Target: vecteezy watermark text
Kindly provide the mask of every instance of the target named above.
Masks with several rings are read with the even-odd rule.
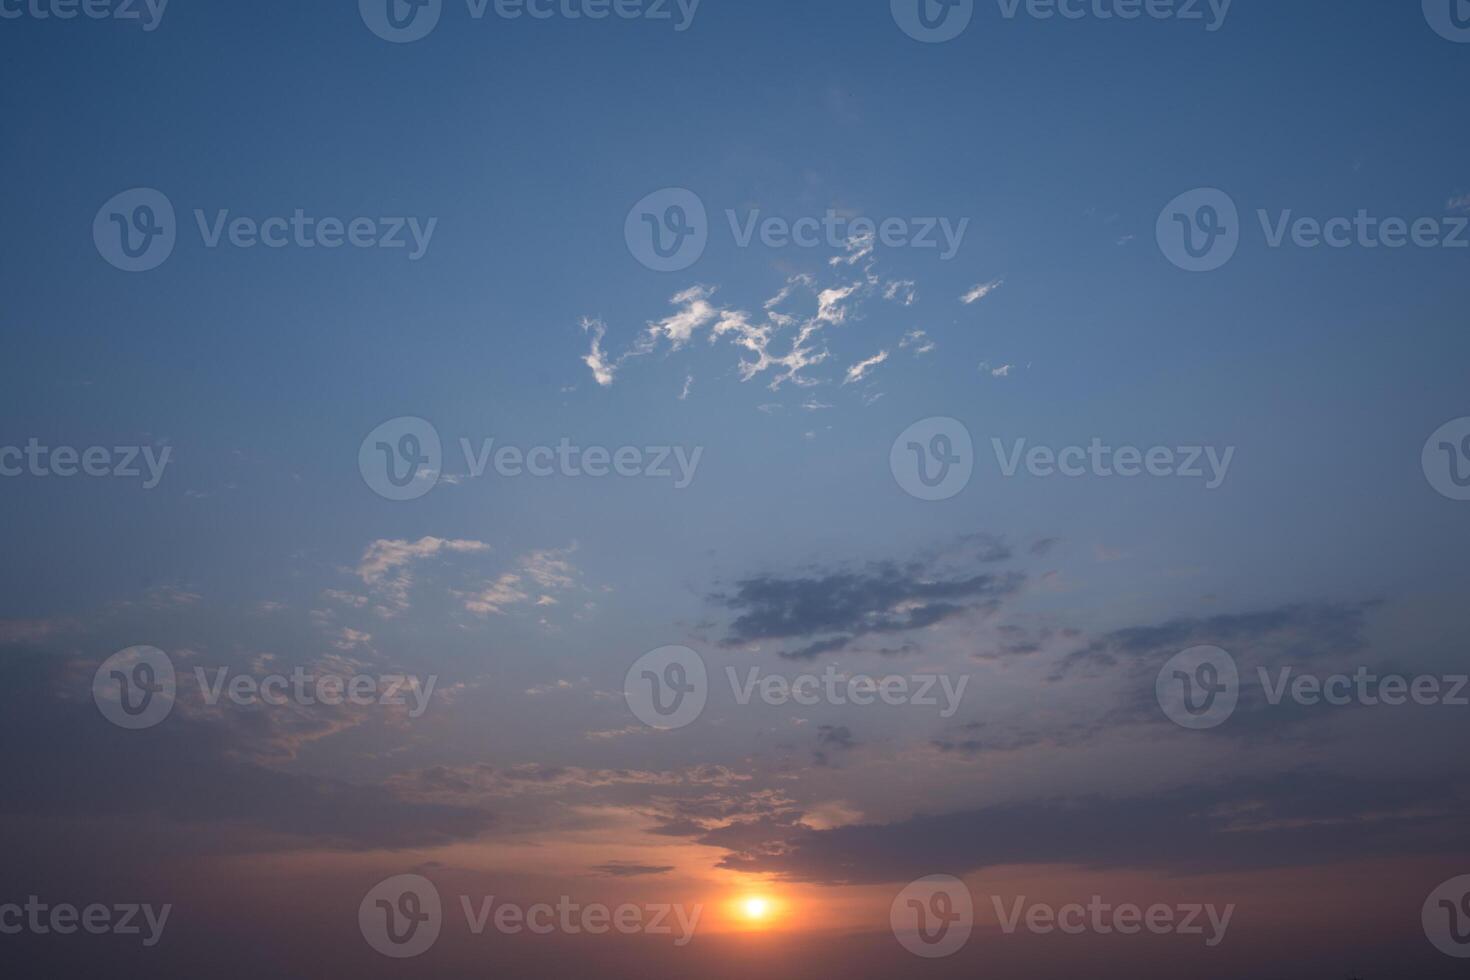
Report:
[[[125,23],[138,22],[145,33],[155,31],[160,25],[170,0],[0,0],[0,19],[7,20],[31,19],[36,20],[72,20],[82,17],[92,20],[112,20]]]
[[[1359,666],[1351,674],[1339,672],[1327,675],[1299,672],[1295,666],[1257,667],[1257,680],[1267,706],[1275,708],[1287,701],[1303,707],[1329,706],[1398,707],[1411,705],[1422,707],[1470,707],[1470,674],[1381,674],[1368,666]],[[1224,724],[1236,711],[1242,695],[1240,671],[1233,656],[1219,647],[1198,646],[1174,655],[1159,672],[1156,682],[1156,696],[1165,716],[1182,727],[1198,730],[1214,728]]]
[[[1110,904],[1094,894],[1086,904],[1070,903],[1059,907],[1030,901],[1022,895],[1009,902],[996,895],[991,899],[1003,932],[1009,936],[1022,929],[1033,934],[1045,935],[1057,932],[1069,935],[1095,934],[1100,935],[1134,935],[1146,932],[1157,935],[1203,936],[1205,947],[1214,948],[1223,942],[1236,909],[1233,903],[1221,909],[1213,904],[1151,904],[1146,907],[1131,903]]]
[[[626,21],[639,20],[655,23],[672,23],[676,32],[684,32],[690,28],[702,0],[465,0],[468,15],[474,21],[482,21],[492,9],[497,17],[511,21],[526,19],[538,21],[561,20],[604,20],[610,17]],[[360,13],[365,24],[376,36],[393,43],[411,43],[427,37],[437,26],[443,14],[444,0],[359,0]]]
[[[616,448],[578,445],[565,436],[554,445],[547,444],[525,447],[498,444],[495,438],[483,438],[477,445],[463,436],[459,441],[466,472],[451,479],[481,478],[491,469],[502,478],[639,478],[668,480],[676,490],[691,486],[704,453],[704,447],[664,446],[624,446]],[[397,502],[425,496],[442,478],[443,447],[436,427],[422,418],[401,417],[383,423],[367,435],[359,449],[359,470],[365,482],[376,494]]]
[[[1419,248],[1470,249],[1470,216],[1384,216],[1359,207],[1353,215],[1320,216],[1300,215],[1293,209],[1271,210],[1259,209],[1254,213],[1267,248],[1398,250],[1407,247]],[[1245,234],[1238,207],[1229,194],[1216,188],[1201,188],[1181,194],[1163,208],[1156,223],[1156,238],[1162,254],[1177,267],[1193,272],[1208,272],[1221,268],[1235,256]]]
[[[820,674],[808,673],[792,676],[764,672],[757,666],[742,671],[727,665],[725,673],[734,703],[746,707],[756,699],[769,706],[799,705],[868,706],[877,704],[935,709],[941,718],[951,718],[959,709],[970,675],[921,674],[877,676],[846,672],[828,664]],[[624,692],[631,711],[645,725],[664,730],[680,729],[694,722],[702,714],[711,693],[707,666],[702,656],[690,648],[676,645],[656,649],[638,658],[625,675]]]
[[[0,477],[13,478],[27,475],[38,478],[72,478],[80,475],[92,478],[143,478],[142,489],[152,489],[158,486],[172,457],[172,446],[164,446],[157,450],[152,446],[94,446],[82,448],[68,446],[48,447],[33,437],[23,446],[0,446]],[[138,465],[140,460],[147,471],[146,478]]]
[[[623,904],[581,903],[564,894],[555,901],[526,905],[499,900],[493,895],[480,896],[460,895],[458,905],[469,933],[479,937],[491,928],[504,935],[534,934],[603,935],[611,934],[669,936],[676,947],[684,947],[693,940],[704,907],[671,903]],[[435,884],[420,875],[409,874],[390,877],[374,886],[359,903],[359,929],[370,946],[382,955],[400,959],[421,955],[436,943],[447,918]]]
[[[1008,478],[1015,476],[1023,464],[1031,477],[1043,478],[1058,475],[1069,478],[1093,477],[1130,479],[1144,476],[1203,480],[1205,490],[1216,490],[1224,483],[1236,451],[1235,447],[1227,447],[1222,451],[1213,446],[1156,446],[1145,449],[1134,446],[1113,447],[1095,436],[1087,446],[1075,445],[1058,449],[1046,446],[1027,447],[1027,439],[1016,439],[1008,449],[1000,438],[992,438],[992,447],[1002,475]]]
[[[1010,936],[1022,930],[1033,934],[1100,935],[1173,935],[1202,937],[1207,948],[1217,948],[1224,940],[1236,910],[1234,903],[1221,907],[1202,903],[1152,904],[1112,903],[1095,894],[1085,903],[1072,903],[1056,906],[1019,896],[1010,899],[994,894],[989,897],[1003,934]],[[967,944],[975,923],[973,896],[964,881],[948,875],[933,875],[914,881],[900,891],[891,905],[890,921],[895,937],[908,951],[925,958],[939,958],[955,954]]]
[[[889,675],[847,674],[828,664],[821,675],[806,673],[795,677],[761,672],[759,667],[750,667],[742,678],[735,667],[726,667],[725,671],[737,704],[748,705],[756,694],[763,703],[774,706],[795,703],[802,706],[815,706],[820,704],[865,706],[880,703],[891,706],[908,705],[939,708],[939,718],[949,719],[957,712],[970,676],[962,674],[957,680],[944,674]]]
[[[874,241],[886,248],[942,249],[938,258],[947,261],[957,256],[970,223],[970,218],[927,217],[874,219],[861,216],[848,216],[829,209],[821,219],[810,216],[793,219],[779,216],[763,216],[759,209],[752,210],[742,219],[734,209],[727,209],[725,215],[736,246],[747,249],[757,237],[763,246],[774,249],[794,247],[811,249],[821,247],[842,249],[854,242]]]
[[[0,934],[69,935],[81,931],[93,935],[142,936],[143,947],[152,947],[159,944],[173,907],[170,903],[155,908],[152,904],[133,903],[104,904],[94,903],[81,907],[67,903],[48,904],[35,895],[30,895],[24,905],[13,903],[0,904]]]
[[[770,249],[800,248],[805,249],[828,248],[850,253],[856,248],[868,250],[876,246],[938,251],[940,260],[949,260],[958,255],[970,223],[970,218],[928,217],[890,217],[878,219],[828,210],[820,217],[812,215],[793,218],[765,214],[756,208],[742,216],[732,208],[724,212],[733,243],[742,250],[757,244]],[[706,250],[712,232],[706,207],[701,197],[686,188],[667,188],[652,193],[636,203],[625,218],[625,241],[631,254],[647,268],[661,272],[683,271],[696,263]]]
[[[204,248],[214,250],[225,246],[245,250],[263,247],[268,249],[335,250],[345,246],[355,249],[407,250],[408,261],[418,261],[426,255],[440,219],[411,217],[340,217],[319,215],[297,207],[290,214],[259,217],[233,214],[230,209],[193,210],[193,219]],[[161,266],[174,251],[180,234],[173,204],[162,192],[149,188],[137,188],[115,195],[98,210],[93,223],[94,245],[105,260],[116,268],[130,272],[146,272]]]
[[[1225,482],[1237,448],[1193,445],[1139,447],[1130,445],[1114,446],[1095,436],[1089,443],[1057,447],[1031,444],[1024,438],[1009,441],[992,436],[991,443],[998,470],[1004,478],[1013,478],[1023,470],[1034,479],[1058,476],[1066,478],[1131,479],[1143,477],[1199,480],[1207,490],[1217,490]],[[975,463],[974,443],[968,428],[956,418],[934,417],[913,424],[896,438],[890,450],[890,469],[898,485],[910,495],[925,501],[942,501],[960,494],[972,479]]]
[[[290,673],[250,674],[232,672],[229,668],[209,669],[198,665],[192,672],[204,703],[212,708],[224,700],[241,707],[299,705],[409,707],[408,716],[416,720],[426,712],[438,679],[436,674],[422,679],[407,674],[353,675],[295,667]],[[119,652],[106,659],[95,672],[92,686],[93,700],[102,716],[119,727],[132,730],[154,727],[169,716],[177,699],[178,677],[172,658],[155,647],[137,646]]]
[[[1130,21],[1146,19],[1202,24],[1207,32],[1216,32],[1224,26],[1234,0],[995,0],[1000,16],[1008,22],[1023,16],[1038,21],[1066,20]],[[967,29],[974,15],[977,0],[890,0],[891,13],[899,27],[913,39],[927,43],[943,43],[957,38]]]
[[[437,675],[429,675],[423,680],[413,676],[398,674],[376,675],[359,674],[348,676],[332,673],[310,672],[298,666],[288,675],[278,673],[260,676],[230,672],[229,668],[217,668],[211,680],[205,667],[194,667],[194,674],[206,705],[215,706],[223,698],[238,706],[264,705],[278,707],[287,704],[341,706],[409,706],[408,717],[418,720],[427,710],[437,683]]]

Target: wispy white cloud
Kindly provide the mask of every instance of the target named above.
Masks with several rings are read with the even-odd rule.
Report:
[[[607,329],[606,325],[601,319],[583,318],[581,324],[583,331],[591,334],[590,351],[582,360],[590,368],[597,384],[604,387],[610,386],[614,382],[615,367],[608,359],[602,348],[602,344]]]
[[[983,299],[1004,285],[1004,280],[998,279],[987,283],[978,284],[961,297],[961,302],[967,305],[971,305]]]
[[[862,380],[875,368],[887,360],[889,356],[889,351],[883,350],[877,354],[853,365],[848,369],[843,385],[855,383]]]
[[[412,564],[446,553],[472,553],[489,551],[491,547],[483,542],[471,540],[448,540],[435,537],[424,537],[417,541],[379,539],[370,544],[365,551],[356,569],[356,575],[381,599],[377,609],[380,614],[393,615],[408,608],[408,595],[413,583]]]
[[[1014,365],[1010,364],[1005,364],[998,366],[993,366],[987,361],[982,361],[979,366],[979,370],[983,373],[988,372],[991,377],[996,378],[1005,378],[1010,376],[1014,370]]]
[[[875,247],[876,233],[869,231],[849,238],[846,243],[847,255],[830,258],[830,264],[834,267],[845,265],[853,266],[872,255]]]
[[[673,296],[670,302],[680,308],[665,319],[649,323],[636,348],[637,353],[644,353],[656,348],[660,340],[667,340],[674,351],[686,345],[696,331],[714,321],[721,312],[709,301],[714,292],[713,288],[697,285]]]
[[[544,607],[558,605],[558,600],[547,592],[572,590],[576,585],[580,572],[568,558],[578,549],[575,542],[566,549],[546,549],[529,552],[518,559],[516,571],[508,571],[485,583],[479,589],[465,593],[457,593],[463,601],[467,611],[479,616],[502,615],[512,606],[527,604]]]
[[[630,360],[662,349],[673,353],[686,347],[701,331],[707,331],[710,344],[726,339],[746,354],[736,367],[742,383],[765,376],[772,391],[788,383],[802,388],[820,383],[809,371],[830,359],[823,335],[826,328],[842,326],[859,317],[860,304],[879,292],[881,282],[868,262],[857,279],[825,285],[809,274],[792,275],[775,295],[766,300],[759,315],[715,303],[715,286],[695,285],[671,297],[675,311],[663,319],[650,322],[627,351],[614,358],[604,348],[607,326],[600,318],[583,318],[582,329],[591,336],[590,350],[582,359],[600,386],[611,386]],[[846,254],[833,265],[846,268],[872,258],[873,236],[860,236],[848,241]],[[882,290],[887,298],[910,304],[917,288],[911,281],[895,281]],[[802,312],[796,305],[799,300],[806,308]],[[682,399],[690,390],[687,381]]]
[[[905,307],[912,306],[917,299],[917,290],[916,283],[911,280],[891,280],[885,286],[882,297],[886,300],[898,302]]]
[[[481,616],[502,615],[507,607],[530,601],[531,596],[521,588],[522,578],[519,574],[507,572],[487,583],[477,591],[461,595],[466,609],[473,614]]]
[[[916,355],[926,354],[936,349],[936,345],[923,330],[914,329],[906,332],[900,342],[900,349],[912,349]]]

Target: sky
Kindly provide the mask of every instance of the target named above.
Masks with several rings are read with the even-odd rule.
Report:
[[[1470,952],[1466,654],[1470,457],[1466,319],[1470,161],[1461,97],[1470,76],[1470,8],[1463,0],[1166,3],[885,0],[479,0],[253,3],[0,0],[0,288],[0,493],[9,559],[0,570],[0,658],[8,684],[0,766],[0,951],[29,966],[138,975],[457,976],[679,973],[721,977],[1069,975],[1452,976]],[[32,902],[156,913],[65,933]],[[561,903],[639,917],[596,933],[578,913],[517,929],[516,914]],[[1122,907],[1162,912],[1130,933]]]

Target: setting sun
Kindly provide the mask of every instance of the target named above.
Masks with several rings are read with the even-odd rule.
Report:
[[[771,904],[768,899],[760,897],[749,897],[742,902],[742,912],[746,918],[753,921],[764,920],[769,914],[771,910]]]

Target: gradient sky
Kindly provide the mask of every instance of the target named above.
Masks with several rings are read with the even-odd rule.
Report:
[[[916,44],[880,0],[703,0],[688,31],[662,22],[473,19],[453,0],[429,38],[397,46],[372,35],[354,3],[171,3],[156,31],[108,21],[0,20],[0,211],[1,445],[172,447],[164,480],[0,478],[9,556],[0,573],[0,648],[8,683],[0,812],[8,843],[2,901],[37,893],[84,904],[120,892],[178,905],[168,944],[140,953],[91,938],[0,937],[50,968],[111,962],[120,976],[196,974],[223,961],[291,976],[404,975],[357,935],[357,901],[381,877],[419,871],[446,893],[705,903],[707,942],[446,940],[416,964],[446,976],[482,976],[488,943],[521,976],[599,968],[611,975],[970,975],[983,966],[1037,976],[1185,969],[1198,976],[1452,975],[1418,923],[1425,894],[1470,868],[1464,708],[1266,708],[1254,669],[1463,673],[1469,504],[1436,494],[1419,462],[1426,438],[1467,404],[1466,251],[1268,248],[1254,213],[1431,218],[1470,214],[1469,47],[1435,35],[1416,3],[1237,0],[1220,31],[1180,22],[1008,19],[982,1],[966,34],[946,44]],[[1238,903],[1230,944],[1212,952],[1179,940],[1001,937],[986,903],[967,951],[945,962],[909,958],[888,933],[888,905],[904,884],[930,873],[962,877],[976,895]],[[428,710],[208,707],[189,678],[168,721],[143,733],[108,726],[88,693],[98,663],[135,644],[165,649],[180,667],[434,674],[438,690]],[[678,734],[646,729],[624,702],[624,672],[645,652],[674,643],[699,650],[714,671],[936,673],[971,679],[954,717],[921,708],[739,705],[723,694]],[[990,440],[1085,446],[1095,436],[1115,445],[1235,447],[1226,482],[1002,477]],[[193,209],[236,214],[438,218],[428,251],[204,248]],[[692,485],[641,479],[467,477],[459,438],[503,444],[702,447]],[[961,249],[737,247],[724,215],[968,219]],[[1226,648],[1248,674],[1240,713],[1212,733],[1176,728],[1154,703],[1154,675],[1173,654],[1201,643]],[[1218,272],[1187,274],[1160,254],[1154,224],[1168,201],[1198,186],[1225,189],[1245,219],[1240,252]],[[166,193],[181,218],[178,247],[158,270],[128,275],[101,259],[89,231],[103,202],[135,186]],[[692,189],[710,211],[710,245],[691,269],[654,273],[629,254],[623,222],[640,198],[669,186]],[[962,420],[976,441],[975,478],[952,500],[915,500],[894,481],[888,452],[908,426],[936,415]],[[426,418],[445,441],[444,480],[418,501],[385,501],[359,475],[358,447],[380,422]],[[808,324],[814,358],[790,376],[743,371],[734,313],[771,326],[774,357]],[[783,914],[751,934],[728,906],[750,892],[775,896]]]

